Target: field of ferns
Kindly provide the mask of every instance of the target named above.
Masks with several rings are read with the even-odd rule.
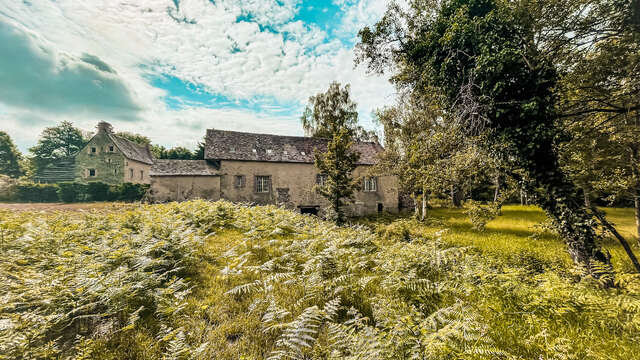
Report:
[[[580,278],[574,268],[530,256],[501,257],[470,246],[461,246],[442,240],[450,229],[423,230],[416,220],[404,219],[339,228],[318,219],[274,207],[252,207],[224,202],[195,201],[157,205],[114,205],[88,211],[19,212],[0,209],[0,359],[543,359],[630,359],[640,354],[640,279],[634,274],[617,273],[615,289],[601,289],[594,280]]]

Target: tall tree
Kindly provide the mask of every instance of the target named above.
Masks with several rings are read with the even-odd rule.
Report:
[[[325,138],[329,139],[326,151],[314,153],[315,163],[323,180],[316,188],[317,192],[327,199],[330,205],[330,216],[337,225],[342,225],[347,220],[344,208],[345,203],[353,198],[354,193],[360,186],[360,181],[352,176],[360,154],[352,150],[354,138],[357,126],[357,116],[356,105],[350,97],[349,84],[342,88],[337,82],[333,82],[325,93],[320,93],[309,98],[309,103],[302,118],[303,125],[309,135]]]
[[[46,128],[42,133],[38,142],[35,146],[29,149],[32,155],[32,159],[37,170],[41,170],[45,166],[57,160],[73,156],[85,146],[88,140],[83,135],[82,131],[74,126],[70,121],[63,121],[58,126]]]
[[[150,138],[144,135],[139,134],[135,133],[122,131],[115,134],[118,136],[138,144],[143,146],[147,145],[151,145],[151,141]]]
[[[502,158],[512,169],[523,169],[524,175],[514,172],[528,193],[535,194],[536,203],[543,208],[567,243],[568,251],[574,262],[608,285],[612,284],[609,257],[600,249],[592,215],[587,211],[575,186],[560,169],[557,151],[558,140],[561,133],[553,90],[557,83],[556,67],[541,54],[536,39],[536,30],[529,18],[516,4],[499,0],[410,1],[408,9],[392,4],[382,19],[372,28],[367,27],[359,32],[361,41],[358,47],[358,60],[367,62],[371,71],[394,70],[392,79],[398,87],[421,93],[430,91],[439,94],[444,108],[451,114],[450,121],[456,121],[471,134],[483,130],[491,131],[487,146],[502,145]]]
[[[6,175],[13,178],[17,178],[25,174],[21,166],[22,156],[10,137],[6,132],[0,130],[0,174]]]

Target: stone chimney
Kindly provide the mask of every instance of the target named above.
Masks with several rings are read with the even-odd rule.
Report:
[[[98,129],[98,133],[104,132],[107,133],[111,133],[113,132],[113,128],[111,124],[107,122],[102,121],[98,123],[96,127]]]

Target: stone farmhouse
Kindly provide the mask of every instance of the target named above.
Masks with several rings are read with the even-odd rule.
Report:
[[[216,130],[209,129],[205,139],[205,160],[156,160],[151,169],[151,197],[156,201],[183,200],[193,198],[219,199],[260,204],[276,204],[305,213],[319,214],[328,204],[325,199],[314,191],[314,187],[325,180],[314,166],[314,152],[326,150],[327,140],[318,138],[272,135]],[[392,176],[370,176],[369,171],[377,161],[377,157],[383,150],[380,144],[373,142],[356,142],[354,147],[361,155],[354,176],[363,178],[362,190],[355,195],[355,201],[348,208],[352,215],[374,214],[383,211],[398,212],[398,180]]]
[[[329,203],[313,189],[318,184],[322,184],[325,178],[319,174],[314,164],[314,152],[326,150],[327,139],[249,133],[209,129],[206,134],[204,160],[168,160],[154,159],[148,146],[142,146],[114,134],[110,124],[101,121],[98,125],[98,132],[75,157],[73,172],[75,181],[84,183],[95,181],[116,184],[125,182],[150,184],[149,198],[155,202],[178,201],[199,198],[214,200],[225,199],[230,201],[260,204],[276,204],[305,213],[320,214]],[[351,215],[363,215],[398,211],[399,193],[397,178],[390,176],[372,176],[370,170],[384,149],[376,142],[356,142],[353,149],[361,154],[354,176],[362,179],[362,189],[356,193],[355,200],[347,209]]]

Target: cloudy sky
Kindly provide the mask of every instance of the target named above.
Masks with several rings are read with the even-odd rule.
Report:
[[[363,68],[354,68],[353,51],[358,29],[380,18],[386,6],[383,0],[56,0],[0,0],[0,129],[8,132],[23,151],[35,143],[42,129],[67,119],[86,130],[92,130],[99,120],[110,121],[117,130],[133,131],[147,135],[155,142],[167,146],[184,145],[192,148],[209,128],[297,135],[302,133],[299,117],[309,96],[324,90],[332,80],[351,84],[353,97],[358,104],[362,123],[371,129],[371,110],[392,102],[394,91],[385,78],[367,75]]]

